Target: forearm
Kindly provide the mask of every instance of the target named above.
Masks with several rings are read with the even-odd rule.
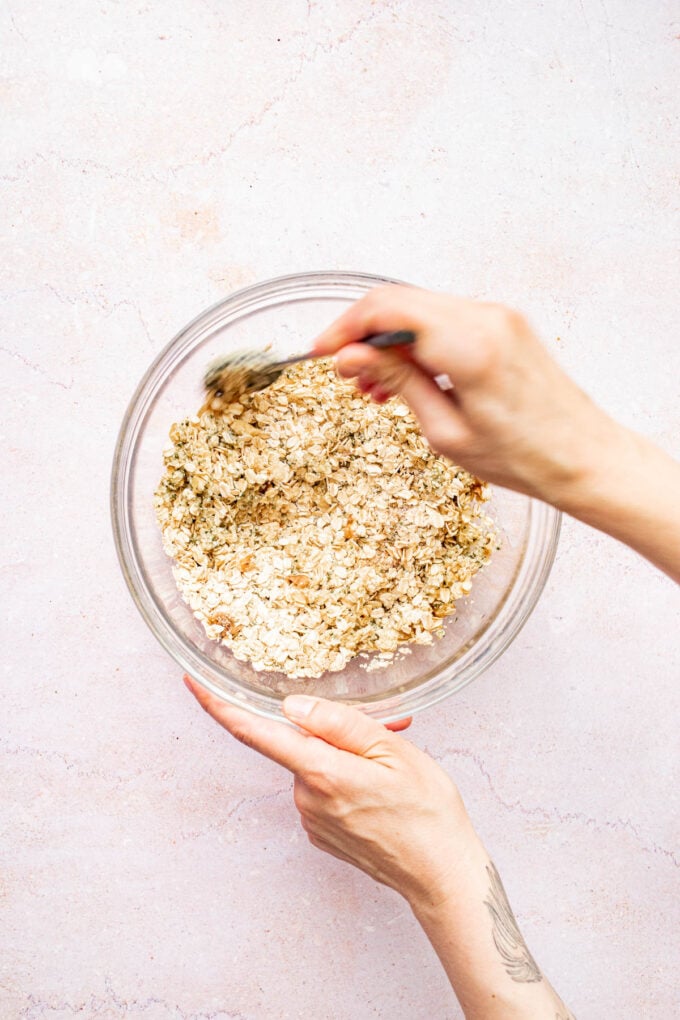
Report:
[[[458,868],[459,877],[451,891],[437,890],[429,897],[411,903],[414,913],[438,955],[468,1020],[554,1020],[570,1020],[571,1015],[540,970],[521,936],[498,874],[481,843],[476,837],[470,847],[469,858]]]
[[[602,415],[581,459],[581,469],[576,483],[546,493],[546,499],[571,515],[627,544],[664,571],[676,581],[680,581],[680,464],[649,441]]]

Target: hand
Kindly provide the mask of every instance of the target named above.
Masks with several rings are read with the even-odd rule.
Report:
[[[410,405],[433,449],[485,479],[557,503],[562,493],[592,469],[597,457],[610,441],[615,426],[563,372],[551,358],[520,314],[498,305],[484,304],[408,287],[390,286],[375,289],[354,304],[315,342],[317,354],[336,354],[337,369],[343,376],[357,378],[359,388],[381,402],[398,393]],[[407,349],[379,351],[356,342],[368,334],[402,328],[416,331],[416,343]],[[433,379],[448,374],[454,388],[443,392]]]
[[[300,730],[250,714],[228,705],[185,677],[185,683],[205,710],[239,740],[294,772],[294,800],[312,845],[363,870],[374,879],[397,890],[406,898],[443,964],[468,1020],[533,1020],[537,1017],[570,1016],[534,961],[521,936],[499,878],[471,824],[454,783],[426,754],[356,709],[343,704],[297,695],[284,700],[284,713]]]
[[[284,712],[303,732],[231,707],[185,677],[185,682],[204,709],[236,738],[292,771],[294,775],[294,798],[304,828],[314,846],[358,868],[404,895],[413,907],[431,907],[448,896],[462,873],[467,857],[479,844],[458,792],[451,780],[425,753],[358,710],[342,704],[304,696],[290,696],[284,702]]]
[[[431,447],[482,478],[544,500],[633,547],[680,582],[680,464],[643,437],[617,424],[595,405],[554,362],[520,314],[498,305],[479,303],[409,287],[391,286],[375,289],[353,305],[316,340],[315,351],[321,355],[335,354],[337,367],[342,376],[356,378],[360,388],[380,402],[398,393],[411,406]],[[411,347],[381,351],[356,342],[371,333],[410,328],[418,337]],[[454,388],[443,392],[433,379],[447,374]]]

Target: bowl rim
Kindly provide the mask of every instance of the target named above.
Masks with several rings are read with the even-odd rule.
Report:
[[[129,526],[126,495],[129,489],[133,442],[151,409],[153,395],[149,385],[171,356],[178,363],[196,338],[196,331],[231,309],[231,319],[266,296],[270,306],[277,296],[290,298],[295,292],[316,285],[346,291],[353,287],[364,293],[375,286],[394,284],[412,286],[390,277],[368,273],[330,270],[282,275],[238,289],[199,313],[162,348],[141,378],[127,406],[116,440],[111,472],[110,511],[114,542],[121,570],[136,607],[152,633],[171,657],[205,689],[224,701],[264,717],[286,721],[281,708],[283,696],[251,690],[246,697],[237,680],[230,678],[235,690],[224,689],[211,675],[212,667],[199,650],[191,647],[168,621],[146,579],[135,547],[134,532]],[[492,665],[517,636],[538,603],[555,558],[563,515],[551,506],[526,496],[528,500],[529,532],[537,531],[541,540],[539,553],[531,563],[524,554],[497,613],[445,670],[411,690],[396,689],[385,696],[363,701],[342,698],[383,723],[397,721],[435,705],[460,690]],[[488,632],[502,615],[501,622],[490,637]],[[455,666],[457,672],[454,685],[450,672]]]

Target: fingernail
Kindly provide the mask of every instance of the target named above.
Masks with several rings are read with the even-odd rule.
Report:
[[[293,719],[302,720],[308,716],[316,703],[317,699],[302,695],[293,695],[287,697],[284,702],[284,708],[286,715]]]
[[[185,685],[190,692],[190,693],[194,694],[194,690],[192,682],[189,676],[186,673],[183,677],[183,681]]]

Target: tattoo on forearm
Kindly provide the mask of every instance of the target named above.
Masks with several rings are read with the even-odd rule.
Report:
[[[486,868],[490,883],[488,897],[484,901],[492,919],[492,934],[495,945],[502,959],[507,974],[517,983],[533,983],[542,981],[542,974],[525,943],[514,916],[498,872],[494,864],[490,861]]]

